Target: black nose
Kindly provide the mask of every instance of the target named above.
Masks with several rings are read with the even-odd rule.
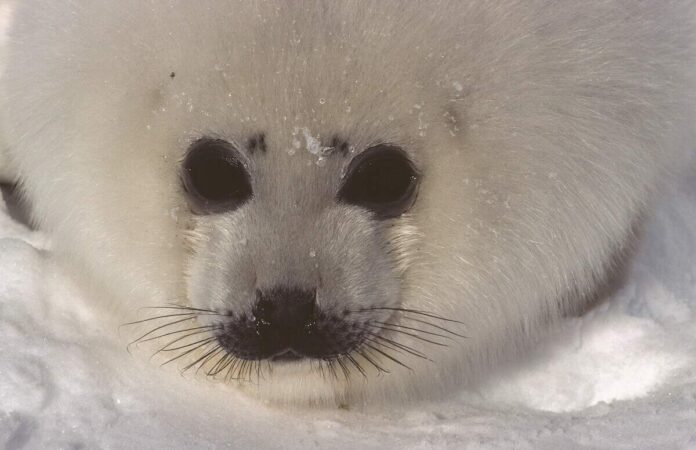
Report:
[[[257,291],[257,301],[252,313],[259,324],[279,332],[290,332],[299,331],[311,324],[314,318],[316,301],[316,291],[297,288],[280,287],[264,291]]]
[[[304,358],[319,359],[333,358],[348,353],[363,342],[362,328],[336,315],[321,309],[317,302],[317,290],[293,287],[274,287],[257,291],[251,314],[229,314],[222,331],[216,336],[220,344],[228,353],[245,360],[258,360],[269,359],[275,362],[296,360]]]

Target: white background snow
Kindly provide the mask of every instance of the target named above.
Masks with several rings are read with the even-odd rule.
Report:
[[[30,230],[9,215],[7,204],[0,204],[0,448],[244,448],[257,447],[280,448],[393,448],[510,448],[612,447],[617,448],[696,448],[696,170],[691,170],[666,192],[648,223],[625,281],[609,299],[581,318],[569,319],[524,360],[490,378],[489,383],[472,391],[454,393],[448,401],[395,410],[291,409],[261,404],[237,393],[234,389],[197,379],[144,362],[128,354],[116,328],[95,316],[88,298],[51,262],[50,243],[41,232]]]

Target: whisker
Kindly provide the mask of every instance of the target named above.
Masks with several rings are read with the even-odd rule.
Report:
[[[316,362],[318,371],[321,375],[322,379],[326,380],[325,372],[324,374],[323,364],[322,360],[319,360],[317,363]],[[310,365],[313,369],[315,362],[311,361]]]
[[[410,354],[419,358],[432,362],[435,362],[429,358],[421,353],[412,348],[388,339],[378,335],[374,335],[375,337],[367,339],[367,341],[384,347],[396,352],[404,354]]]
[[[454,323],[463,324],[463,322],[457,320],[445,318],[429,312],[421,311],[413,309],[394,307],[372,307],[358,310],[354,312],[361,312],[377,310],[383,310],[404,312],[416,314],[436,319]]]
[[[373,333],[373,336],[383,344],[387,343],[403,351],[415,356],[425,359],[430,360],[425,354],[417,350],[412,347],[381,335]]]
[[[346,381],[349,381],[350,377],[350,372],[343,360],[340,357],[335,359],[341,369],[344,375]]]
[[[224,353],[224,348],[218,345],[216,351],[209,356],[203,361],[201,363],[196,370],[196,374],[198,374],[205,366],[210,360],[215,358],[218,354],[223,353]]]
[[[397,328],[391,328],[384,326],[375,326],[374,328],[395,332],[410,336],[414,338],[418,339],[422,341],[443,347],[448,347],[448,345],[435,341],[427,339],[421,336],[401,330]]]
[[[212,330],[218,327],[214,325],[206,325],[204,326],[190,328],[169,332],[137,341],[136,342],[140,343],[155,340],[168,336],[185,332],[197,330]]]
[[[252,369],[253,365],[253,360],[245,360],[244,370],[241,375],[243,375],[242,380],[246,381],[251,382],[251,378],[250,373]]]
[[[355,359],[352,355],[346,353],[345,358],[349,360],[356,369],[361,373],[364,378],[367,378],[367,374],[360,364]]]
[[[190,316],[191,318],[196,317],[200,314],[192,313],[180,313],[170,314],[152,317],[145,319],[140,320],[126,323],[120,326],[129,326],[149,322],[154,320],[158,320],[166,318],[186,316]]]
[[[176,356],[163,363],[160,365],[161,367],[167,365],[172,362],[177,360],[199,349],[200,348],[204,347],[211,341],[216,338],[212,338],[208,341],[203,343]]]
[[[333,359],[329,359],[328,361],[327,359],[327,365],[330,372],[333,377],[333,378],[337,380],[338,378],[334,365],[334,361]]]
[[[419,319],[407,316],[408,315],[402,314],[401,317],[403,319],[412,321],[424,324],[435,328],[445,332],[461,338],[467,338],[467,336],[461,335],[441,326],[436,325],[424,320]]]
[[[238,359],[238,364],[235,364],[234,369],[234,374],[231,379],[234,380],[241,380],[241,372],[246,360],[242,359]]]
[[[366,351],[365,350],[361,350],[357,352],[366,360],[375,367],[378,371],[378,373],[390,373],[389,371],[385,369],[375,362],[368,356]]]
[[[214,377],[226,369],[229,364],[231,364],[233,358],[227,353],[224,353],[218,361],[207,373],[208,376]]]
[[[243,381],[243,373],[245,368],[246,368],[247,361],[248,360],[242,359],[235,369],[236,373],[233,379],[240,381]]]
[[[212,353],[219,350],[220,346],[219,345],[215,345],[212,350],[206,351],[206,353],[193,362],[189,364],[183,369],[179,373],[183,374],[187,371],[192,367],[196,366],[199,362],[206,358]]]
[[[401,366],[406,368],[411,371],[413,371],[413,369],[399,360],[390,355],[383,351],[369,344],[365,344],[367,347],[377,352],[387,358],[391,360]]]
[[[163,325],[158,326],[155,328],[147,332],[135,340],[129,343],[126,348],[129,348],[134,344],[138,343],[148,336],[164,328],[184,322],[193,319],[197,316],[191,316],[193,317],[188,317],[170,322]]]
[[[216,339],[216,337],[210,337],[210,336],[203,339],[187,344],[182,345],[177,347],[167,348],[167,346],[166,346],[159,350],[163,352],[168,352],[180,350],[206,341],[212,341]],[[197,334],[201,334],[199,333],[201,332],[197,333],[192,334],[192,335]],[[179,338],[179,340],[183,339],[184,338]]]
[[[256,368],[257,382],[258,383],[260,382],[261,378],[261,361],[257,360]]]
[[[209,369],[208,368],[205,372],[206,377],[212,377],[212,372],[218,368],[223,360],[225,360],[227,353],[225,352],[220,353],[222,354],[219,353],[214,356],[219,356]]]
[[[464,324],[457,320],[442,317],[430,312],[415,309],[395,307],[370,307],[349,312],[356,313],[371,311],[391,311],[400,313],[391,315],[392,320],[380,321],[370,321],[368,315],[355,324],[364,333],[362,342],[356,350],[324,359],[310,359],[311,370],[321,373],[322,378],[332,377],[337,380],[342,378],[349,383],[356,372],[367,378],[370,364],[376,369],[378,374],[389,374],[394,368],[392,362],[411,371],[415,370],[406,363],[413,362],[410,356],[433,362],[421,349],[424,345],[409,341],[406,336],[425,343],[448,348],[447,343],[436,339],[453,340],[467,337],[450,329],[446,323]],[[127,323],[121,326],[129,326],[154,322],[151,326],[158,325],[133,341],[127,346],[167,338],[168,342],[151,356],[166,352],[179,352],[160,366],[164,366],[189,355],[194,355],[181,370],[182,374],[194,368],[197,373],[202,371],[209,377],[221,377],[226,381],[236,380],[252,382],[259,382],[265,377],[267,364],[269,374],[273,368],[271,360],[255,360],[238,358],[216,342],[215,331],[221,329],[220,324],[202,325],[195,323],[180,325],[203,316],[225,316],[215,310],[175,304],[167,304],[163,306],[147,306],[140,309],[162,310],[163,314]],[[414,346],[399,342],[405,341]],[[459,331],[459,327],[451,327]]]
[[[254,372],[255,367],[258,368],[260,367],[259,360],[252,360],[252,361],[249,368],[249,374],[248,379],[250,384],[254,382],[252,376]],[[257,378],[257,382],[258,384],[258,380]]]
[[[168,352],[177,350],[182,349],[194,344],[196,343],[191,343],[186,345],[175,348],[168,348],[172,345],[189,337],[209,332],[207,330],[203,330],[188,334],[184,336],[176,338],[172,340],[156,351],[149,357],[151,361],[154,357],[163,352]]]
[[[229,382],[236,378],[233,375],[235,370],[236,370],[237,365],[239,365],[241,361],[239,358],[234,358],[229,365],[226,373],[224,378],[225,382]]]
[[[405,344],[400,343],[395,340],[393,340],[374,332],[366,328],[362,328],[359,330],[369,335],[372,339],[376,339],[382,341],[378,345],[384,345],[387,343],[402,350],[407,353],[427,360],[433,362],[431,359],[421,352]]]
[[[180,310],[200,312],[211,313],[218,315],[220,315],[220,313],[214,310],[199,308],[183,305],[167,304],[163,306],[146,306],[139,308],[139,310],[144,309],[161,309]]]
[[[448,336],[437,333],[427,331],[416,328],[398,324],[386,322],[374,321],[370,323],[374,323],[387,326],[397,327],[405,329],[426,334],[447,339],[454,340],[449,336]]]

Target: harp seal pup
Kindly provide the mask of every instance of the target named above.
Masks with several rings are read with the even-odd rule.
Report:
[[[370,2],[202,0],[187,2],[25,0],[14,5],[13,23],[4,43],[0,103],[5,172],[17,180],[31,205],[34,222],[53,236],[56,254],[103,293],[94,299],[121,322],[138,320],[137,310],[146,305],[163,306],[135,337],[159,343],[160,355],[219,379],[238,382],[242,390],[277,402],[399,402],[442,395],[456,386],[480,379],[495,362],[521,349],[560,316],[577,310],[611,267],[611,258],[670,171],[684,162],[694,137],[694,1],[435,1],[405,4],[388,0]]]

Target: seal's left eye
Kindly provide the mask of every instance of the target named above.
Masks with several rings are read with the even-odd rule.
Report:
[[[249,174],[244,166],[236,149],[229,143],[223,140],[203,138],[192,144],[184,160],[182,167],[182,180],[186,191],[196,212],[206,214],[233,210],[240,206],[252,197],[252,188]]]
[[[341,202],[363,207],[374,212],[377,218],[391,218],[396,217],[407,211],[414,203],[417,191],[418,179],[418,174],[412,162],[401,148],[387,144],[381,144],[368,149],[353,159],[349,166],[343,184],[338,193],[337,199]]]

